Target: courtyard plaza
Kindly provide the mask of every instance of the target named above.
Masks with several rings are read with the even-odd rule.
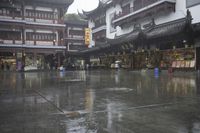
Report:
[[[156,73],[152,71],[138,71],[116,70],[93,70],[89,71],[71,71],[27,72],[0,72],[0,132],[3,133],[200,133],[200,72],[180,72],[168,73],[164,71]]]

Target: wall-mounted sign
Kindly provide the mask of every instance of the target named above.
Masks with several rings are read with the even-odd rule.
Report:
[[[85,44],[88,46],[90,43],[90,37],[91,29],[89,28],[85,28]]]

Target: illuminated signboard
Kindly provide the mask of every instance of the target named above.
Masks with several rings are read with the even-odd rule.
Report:
[[[85,44],[88,46],[90,43],[90,32],[91,32],[90,28],[85,28]]]

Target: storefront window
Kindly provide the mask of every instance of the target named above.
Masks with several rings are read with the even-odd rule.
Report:
[[[34,57],[33,54],[27,54],[25,58],[25,67],[34,67],[38,69],[43,69],[45,64],[44,57],[43,55],[38,55]]]
[[[163,51],[161,63],[161,67],[164,68],[172,67],[173,68],[191,68],[195,67],[195,50],[193,49],[184,49],[179,50],[173,50]]]

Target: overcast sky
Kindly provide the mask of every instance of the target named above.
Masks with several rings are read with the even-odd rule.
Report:
[[[93,10],[94,9],[98,6],[99,0],[74,0],[74,2],[72,3],[68,9],[67,13],[77,13],[77,10],[79,10],[79,12],[82,12],[82,10],[87,11]]]

